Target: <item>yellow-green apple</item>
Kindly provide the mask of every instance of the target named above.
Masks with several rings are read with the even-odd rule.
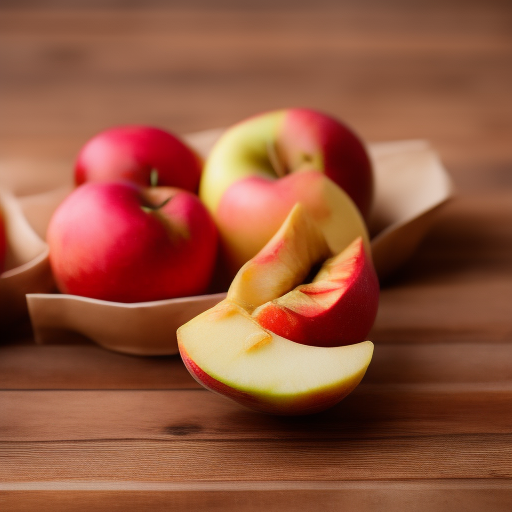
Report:
[[[300,201],[321,227],[333,252],[337,253],[347,246],[356,236],[362,236],[367,245],[367,236],[363,216],[367,214],[371,204],[373,189],[372,168],[363,144],[347,127],[327,115],[307,109],[290,109],[276,111],[253,117],[228,129],[215,145],[206,161],[199,189],[199,195],[214,217],[220,232],[227,265],[232,275],[249,259],[259,251],[278,229],[295,203]]]
[[[245,264],[235,278],[224,301],[179,328],[177,333],[179,350],[186,367],[195,379],[209,389],[256,410],[278,414],[307,414],[323,410],[337,403],[355,388],[363,377],[372,358],[373,344],[369,341],[348,345],[344,344],[342,329],[351,322],[359,322],[358,317],[345,320],[332,313],[334,301],[324,301],[325,311],[320,307],[315,310],[321,321],[332,324],[325,331],[335,331],[339,324],[340,346],[325,346],[333,343],[298,343],[263,326],[258,320],[258,311],[269,302],[285,295],[303,281],[313,267],[329,254],[326,244],[321,242],[322,234],[300,205],[296,205],[279,231],[257,256]],[[360,293],[345,299],[375,302],[378,298],[378,289],[364,288]],[[337,287],[331,268],[332,259],[318,272],[322,281],[333,281],[330,287]],[[301,323],[310,321],[309,315],[299,311],[296,315],[281,319],[281,327],[288,321]],[[348,255],[340,259],[345,260],[363,247],[359,238],[348,250]],[[348,263],[346,270],[338,272],[350,281],[350,273],[359,271]],[[343,312],[343,291],[335,306],[339,313]],[[353,312],[349,305],[344,311]],[[368,322],[367,315],[361,322]]]
[[[50,221],[47,233],[50,255],[50,263],[59,289],[65,293],[118,302],[143,302],[204,293],[210,282],[216,258],[217,232],[213,220],[196,195],[184,190],[167,187],[140,188],[133,184],[121,181],[88,183],[75,189],[56,210]]]
[[[129,125],[109,129],[98,134],[87,142],[80,151],[75,164],[75,183],[79,185],[91,181],[104,181],[127,180],[142,186],[152,185],[177,187],[194,192],[197,191],[203,163],[199,155],[177,136],[159,128],[137,125]]]

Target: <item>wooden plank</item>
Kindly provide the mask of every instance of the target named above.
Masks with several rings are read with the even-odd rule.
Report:
[[[511,308],[512,294],[512,193],[508,191],[497,193],[465,196],[457,198],[442,211],[437,223],[417,251],[414,257],[382,291],[378,316],[370,338],[378,343],[397,342],[411,343],[449,341],[512,342]]]
[[[28,344],[12,344],[0,346],[0,389],[171,389],[198,388],[202,387],[189,375],[179,356],[163,357],[137,357],[111,352],[92,344],[52,345],[40,346],[32,342]]]
[[[510,454],[512,434],[448,434],[431,436],[356,439],[324,442],[320,439],[292,440],[275,439],[262,441],[142,440],[124,440],[32,442],[1,443],[0,448],[0,480],[4,482],[79,480],[110,482],[114,481],[187,482],[204,481],[256,481],[303,480],[320,481],[395,479],[423,479],[427,475],[431,479],[484,478],[512,479],[512,461]]]
[[[65,482],[54,485],[47,483],[21,486],[21,491],[14,486],[7,492],[8,484],[0,487],[0,507],[11,512],[39,511],[46,512],[93,510],[109,512],[118,509],[127,512],[145,510],[157,510],[223,512],[227,510],[293,512],[320,510],[324,511],[355,510],[359,512],[410,510],[417,512],[447,511],[479,512],[484,511],[509,512],[512,499],[512,483],[505,481],[474,480],[449,482],[432,480],[428,481],[398,482],[387,481],[363,482],[300,482],[258,483],[251,484],[236,482],[231,483],[183,484],[149,484],[145,486],[135,483],[120,485],[81,484],[76,482]]]
[[[274,417],[250,411],[225,398],[205,390],[143,391],[0,391],[0,442],[14,450],[18,443],[31,442],[51,443],[65,441],[83,441],[92,442],[134,440],[172,441],[179,440],[204,441],[269,440],[299,440],[327,442],[385,439],[390,443],[417,436],[432,437],[473,435],[512,434],[512,385],[411,385],[361,384],[352,394],[335,407],[318,415],[302,417]]]
[[[32,343],[0,345],[0,390],[45,389],[197,389],[202,388],[189,374],[178,356],[142,358],[113,353],[90,344],[80,345],[36,345]],[[510,362],[512,358],[512,344],[504,343],[450,343],[418,344],[411,337],[411,343],[377,343],[372,361],[363,382],[367,384],[441,384],[473,383],[510,384],[512,377]]]

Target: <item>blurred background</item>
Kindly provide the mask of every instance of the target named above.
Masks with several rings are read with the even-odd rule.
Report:
[[[81,145],[96,132],[116,124],[143,123],[161,126],[179,134],[225,126],[259,111],[288,106],[306,106],[322,109],[346,121],[367,141],[425,138],[432,142],[456,180],[464,172],[463,190],[479,190],[496,183],[512,187],[512,4],[508,1],[435,0],[412,2],[403,0],[303,1],[267,0],[253,1],[159,0],[101,1],[1,0],[0,9],[0,157],[73,160]]]

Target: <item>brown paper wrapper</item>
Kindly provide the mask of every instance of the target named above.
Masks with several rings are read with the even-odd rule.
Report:
[[[4,329],[8,325],[21,320],[27,313],[27,304],[25,294],[33,292],[49,293],[55,289],[53,279],[48,262],[48,247],[41,237],[33,228],[24,215],[21,204],[11,192],[4,190],[0,190],[0,207],[5,224],[7,243],[7,249],[5,270],[0,276],[0,329]]]
[[[19,318],[26,312],[25,295],[36,341],[40,343],[57,343],[70,340],[69,332],[85,336],[103,347],[123,353],[142,355],[171,355],[177,353],[176,328],[226,297],[224,293],[137,304],[113,303],[80,297],[50,293],[54,286],[48,262],[48,250],[44,240],[47,225],[54,210],[71,190],[69,179],[71,171],[61,162],[52,163],[25,162],[26,168],[20,173],[20,163],[0,162],[0,168],[10,191],[0,194],[1,206],[8,219],[9,255],[10,269],[0,276],[0,305],[2,309],[0,323]],[[451,181],[438,156],[428,142],[419,140],[370,144],[369,150],[375,169],[375,191],[374,206],[369,221],[373,258],[379,276],[382,280],[400,267],[412,254],[432,224],[440,208],[452,195]],[[189,143],[205,157],[223,130],[211,130],[185,136]],[[41,167],[51,169],[49,186],[41,179]],[[31,173],[39,177],[29,188],[22,183],[30,178]],[[36,184],[44,193],[32,193]]]
[[[27,296],[36,342],[41,343],[53,343],[66,342],[70,332],[82,335],[94,341],[105,348],[119,352],[136,355],[170,355],[178,353],[176,329],[204,311],[212,307],[224,298],[225,293],[173,299],[151,302],[130,304],[109,302],[62,294],[31,294]]]

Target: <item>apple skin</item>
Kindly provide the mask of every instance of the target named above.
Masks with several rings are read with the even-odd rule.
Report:
[[[127,180],[143,187],[151,185],[151,171],[156,170],[158,174],[157,186],[170,186],[184,189],[193,192],[197,192],[203,163],[198,154],[175,135],[158,128],[139,125],[129,125],[111,128],[96,135],[85,144],[79,153],[75,165],[74,176],[76,186],[91,181],[104,181]]]
[[[96,183],[85,184],[75,189],[56,210],[50,222],[47,233],[51,266],[57,285],[61,292],[114,302],[144,302],[204,293],[209,285],[215,264],[218,238],[216,228],[207,211],[195,195],[181,189],[162,187],[142,189],[128,182]],[[153,209],[171,197],[165,206]]]
[[[279,147],[283,149],[283,161],[291,162],[293,167],[303,168],[305,164],[301,163],[306,155],[310,155],[312,169],[320,170],[345,191],[354,202],[364,217],[368,216],[372,203],[374,189],[372,165],[365,147],[359,137],[346,125],[331,116],[314,110],[302,108],[288,109],[279,137]]]
[[[323,174],[316,171],[305,171],[288,175],[277,181],[272,181],[260,176],[249,177],[234,183],[225,193],[214,216],[221,236],[224,257],[231,275],[235,274],[243,264],[258,253],[280,227],[295,204],[299,201],[322,230],[332,253],[337,254],[359,236],[363,238],[365,246],[370,251],[369,237],[364,221],[354,204],[345,193]]]
[[[365,340],[374,323],[378,308],[379,298],[379,282],[372,263],[365,252],[361,239],[357,239],[341,254],[325,263],[311,283],[300,285],[290,292],[257,308],[252,315],[264,328],[290,340],[306,345],[330,347],[357,343]]]

